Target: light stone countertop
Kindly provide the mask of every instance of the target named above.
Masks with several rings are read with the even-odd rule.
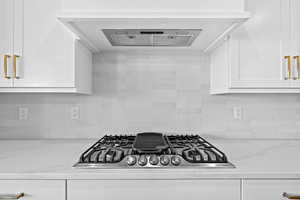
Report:
[[[192,168],[186,169],[182,168],[168,169],[76,169],[71,167],[78,159],[82,152],[98,140],[0,140],[0,179],[203,179],[224,179],[271,178],[278,179],[291,178],[300,179],[300,140],[223,140],[208,140],[225,153],[230,161],[237,167],[234,169],[202,169]]]

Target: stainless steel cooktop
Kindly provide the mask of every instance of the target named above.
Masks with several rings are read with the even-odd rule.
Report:
[[[198,135],[164,135],[160,133],[146,133],[140,133],[136,135],[106,135],[84,152],[81,156],[78,163],[73,166],[79,168],[174,168],[183,167],[206,168],[234,168],[234,165],[229,162],[225,154],[207,141]]]

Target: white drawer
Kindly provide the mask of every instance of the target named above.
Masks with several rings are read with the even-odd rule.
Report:
[[[5,200],[4,195],[15,195],[19,193],[24,193],[25,195],[26,196],[20,198],[20,200],[65,200],[65,181],[63,180],[0,180],[0,197],[2,194],[3,200],[4,198]]]
[[[240,194],[240,184],[239,180],[70,180],[67,187],[68,195],[68,200],[121,200],[175,200],[193,200],[206,199],[239,200]]]
[[[287,193],[296,194],[300,195],[300,180],[244,180],[243,183],[243,200],[260,200],[258,199],[267,200],[280,200],[285,199],[282,194],[285,192]]]

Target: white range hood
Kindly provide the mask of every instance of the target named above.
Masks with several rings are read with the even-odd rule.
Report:
[[[239,26],[251,16],[248,12],[238,11],[215,11],[211,12],[207,11],[180,11],[182,12],[168,11],[153,12],[147,11],[104,11],[100,12],[84,11],[70,11],[61,13],[58,17],[69,29],[77,35],[79,39],[89,47],[92,52],[98,52],[104,50],[125,50],[135,48],[146,49],[153,48],[192,49],[207,52],[211,51],[218,43],[224,40],[229,33]],[[144,43],[148,45],[122,45],[124,42],[119,41],[119,45],[115,45],[112,41],[114,38],[117,42],[118,38],[129,39],[135,39],[138,43],[139,39],[151,40],[151,38],[156,38],[162,40],[166,43],[171,44],[164,39],[174,40],[175,36],[171,34],[172,31],[178,33],[177,42],[184,39],[180,33],[198,32],[196,35],[192,35],[191,40],[186,42],[189,45],[151,45]],[[110,34],[115,34],[112,40]],[[149,30],[155,34],[148,34]],[[128,40],[126,44],[131,44]],[[144,35],[139,35],[141,33]],[[136,44],[136,42],[131,43]]]

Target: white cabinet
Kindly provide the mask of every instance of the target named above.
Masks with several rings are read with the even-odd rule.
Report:
[[[251,0],[246,2],[247,9],[251,10],[253,16],[239,29],[231,37],[231,44],[230,42],[232,52],[231,63],[231,87],[238,88],[250,87],[263,88],[269,88],[284,87],[288,85],[284,79],[287,75],[285,69],[284,55],[285,56],[289,55],[289,44],[290,40],[289,36],[289,7],[285,0],[273,0],[270,8],[270,0]]]
[[[244,180],[242,186],[242,199],[245,200],[256,200],[260,199],[267,200],[284,200],[283,193],[291,194],[294,194],[298,196],[300,196],[300,180]]]
[[[68,59],[73,55],[68,54],[68,52],[72,52],[72,36],[65,30],[63,26],[56,21],[56,12],[60,9],[61,0],[42,1],[38,0],[24,0],[24,18],[19,21],[19,27],[23,27],[23,34],[18,34],[18,36],[23,37],[23,42],[21,38],[15,37],[20,43],[15,53],[15,54],[19,55],[22,62],[18,65],[17,74],[20,78],[15,80],[14,85],[16,87],[73,87],[74,79],[74,68],[71,63],[68,63]]]
[[[69,200],[88,200],[97,199],[114,200],[123,199],[138,200],[142,199],[145,200],[151,200],[155,199],[160,200],[170,199],[175,200],[182,200],[187,199],[191,200],[208,199],[239,200],[240,194],[240,184],[239,180],[70,180],[68,182],[67,195]]]
[[[24,193],[24,197],[19,198],[19,199],[34,200],[65,200],[66,193],[65,188],[65,181],[63,180],[0,180],[0,198],[3,199],[13,199],[7,197],[12,197],[22,194],[20,193]]]
[[[0,63],[0,87],[12,87],[12,80],[9,76],[11,73],[9,68],[8,65],[12,65],[10,63],[11,60],[10,57],[12,54],[13,48],[12,43],[13,45],[13,21],[14,17],[13,15],[14,5],[12,0],[1,0],[0,13],[0,25],[1,29],[0,34],[0,56],[1,54]]]
[[[227,41],[211,54],[211,74],[212,80],[211,89],[211,93],[215,94],[222,93],[232,93],[239,92],[243,93],[252,92],[279,92],[282,88],[286,89],[291,87],[291,80],[285,80],[288,75],[286,59],[284,57],[290,55],[290,47],[291,43],[290,32],[290,19],[289,15],[290,7],[286,0],[273,0],[270,8],[270,0],[248,0],[246,3],[246,9],[252,13],[252,17],[234,33],[231,36]],[[224,67],[227,70],[224,72]]]
[[[252,13],[252,17],[233,33],[227,41],[221,45],[218,49],[211,53],[211,75],[212,79],[211,90],[211,94],[228,93],[267,93],[271,92],[278,93],[295,93],[300,92],[297,88],[300,84],[298,77],[296,62],[299,54],[296,49],[300,49],[299,36],[300,16],[298,12],[292,12],[293,9],[300,10],[300,3],[296,0],[272,0],[272,7],[269,0],[247,0],[245,3],[246,10]],[[224,73],[224,65],[226,69],[226,73]],[[222,54],[217,52],[222,50]],[[222,89],[220,85],[224,86]]]
[[[0,92],[48,92],[71,93],[91,93],[92,55],[86,47],[81,44],[79,40],[71,33],[57,20],[56,15],[60,11],[62,3],[61,0],[44,1],[36,0],[4,0],[4,9],[1,5],[1,16],[0,21],[5,30],[0,33],[1,66],[3,72],[4,67],[4,58],[7,58],[8,74],[11,78],[9,81],[2,75],[0,79]],[[5,57],[6,53],[10,57]]]
[[[210,92],[213,93],[221,93],[227,91],[229,82],[229,73],[230,67],[229,69],[230,64],[229,49],[229,41],[226,41],[211,53],[210,58],[211,56],[210,76],[210,88],[211,86]]]
[[[292,40],[291,38],[292,46],[292,51],[291,55],[293,56],[292,66],[293,64],[293,77],[297,77],[295,81],[292,81],[292,86],[298,88],[300,88],[300,15],[299,11],[300,7],[300,1],[298,0],[291,0],[291,33]]]

